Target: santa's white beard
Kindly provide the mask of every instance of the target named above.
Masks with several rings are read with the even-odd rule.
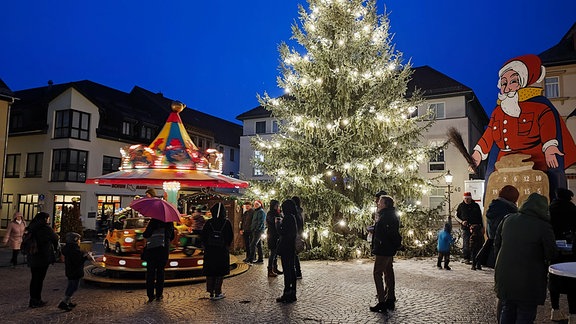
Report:
[[[521,110],[519,106],[518,99],[518,94],[516,91],[512,91],[506,94],[498,93],[498,97],[501,101],[501,106],[504,113],[513,117],[519,117]]]

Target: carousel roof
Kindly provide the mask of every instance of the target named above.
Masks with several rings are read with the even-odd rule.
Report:
[[[222,154],[213,148],[201,153],[189,136],[184,127],[179,115],[185,106],[180,103],[174,103],[170,114],[164,126],[152,143],[148,146],[139,144],[121,148],[122,164],[119,171],[86,180],[86,183],[106,185],[119,184],[137,184],[155,186],[170,181],[179,182],[182,187],[248,188],[248,182],[226,176],[221,174],[222,166]]]

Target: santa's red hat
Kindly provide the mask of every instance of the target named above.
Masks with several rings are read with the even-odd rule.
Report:
[[[532,54],[528,54],[511,59],[506,62],[499,71],[499,78],[506,72],[510,70],[517,72],[520,78],[520,84],[522,88],[542,81],[545,76],[545,68],[546,67],[542,66],[540,58],[536,55]],[[499,88],[501,83],[498,83]]]
[[[253,203],[254,207],[257,208],[261,207],[262,206],[262,202],[259,200],[255,200]]]
[[[471,192],[466,192],[463,194],[463,198],[472,198],[472,196]]]

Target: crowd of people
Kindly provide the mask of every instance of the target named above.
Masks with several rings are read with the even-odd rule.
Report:
[[[572,242],[576,231],[576,206],[572,203],[573,193],[567,189],[557,189],[556,197],[549,205],[547,198],[537,193],[530,194],[518,207],[519,192],[514,186],[506,185],[499,190],[498,197],[490,202],[487,212],[485,229],[479,205],[473,200],[469,192],[464,193],[462,203],[457,207],[456,220],[461,224],[462,258],[475,270],[481,270],[483,266],[494,268],[498,323],[533,322],[538,305],[543,305],[549,291],[551,300],[551,319],[557,321],[568,319],[572,322],[576,319],[576,292],[564,292],[561,288],[548,283],[548,265],[569,260],[557,253],[556,240]],[[276,302],[289,303],[297,301],[297,279],[303,278],[295,242],[304,229],[303,210],[298,196],[281,201],[271,199],[267,213],[261,200],[245,204],[239,225],[247,253],[244,262],[254,265],[264,263],[261,238],[265,237],[269,253],[267,277],[273,278],[283,275],[285,288]],[[396,291],[393,265],[394,257],[402,247],[399,218],[396,211],[394,199],[383,190],[375,194],[376,211],[373,217],[373,225],[368,228],[371,239],[371,251],[374,256],[373,277],[378,303],[368,308],[374,312],[387,312],[395,309]],[[37,244],[37,251],[26,258],[31,274],[29,307],[36,308],[46,305],[41,296],[44,278],[50,265],[55,262],[55,250],[59,248],[59,238],[49,224],[50,217],[46,212],[39,212],[27,227],[20,212],[16,212],[2,242],[13,250],[11,264],[16,265],[25,233],[33,233]],[[212,301],[225,298],[222,288],[224,277],[230,273],[230,255],[234,232],[223,203],[216,203],[210,209],[211,216],[200,229],[204,250],[203,272],[206,277],[206,289]],[[168,259],[170,242],[174,239],[174,223],[152,219],[143,234],[148,243],[142,258],[147,262],[146,285],[149,302],[163,300],[164,268]],[[80,250],[79,244],[81,236],[77,233],[67,233],[62,253],[65,257],[65,269],[68,280],[64,298],[57,307],[68,312],[76,305],[71,299],[84,273],[84,262],[92,256]],[[446,223],[437,235],[438,256],[436,266],[440,269],[451,270],[449,264],[455,240],[450,223]],[[564,314],[559,310],[560,294],[567,294],[570,315]]]

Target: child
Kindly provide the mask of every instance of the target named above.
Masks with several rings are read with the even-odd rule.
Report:
[[[482,225],[478,224],[474,224],[470,226],[470,233],[471,233],[469,242],[471,257],[473,261],[471,269],[474,270],[482,270],[481,265],[476,257],[478,253],[481,249],[484,243],[484,236],[483,229]]]
[[[64,298],[58,306],[58,308],[66,311],[70,311],[77,305],[71,302],[71,298],[74,293],[79,287],[80,280],[84,275],[84,262],[90,258],[92,258],[91,253],[85,253],[80,250],[79,242],[81,237],[80,234],[73,232],[66,233],[66,246],[61,250],[65,258],[65,272],[68,282]]]
[[[450,256],[450,247],[454,240],[451,234],[451,223],[445,223],[444,227],[445,228],[438,233],[438,241],[437,245],[438,253],[438,258],[437,265],[438,269],[442,269],[441,262],[444,257],[444,269],[451,270],[449,266]]]

